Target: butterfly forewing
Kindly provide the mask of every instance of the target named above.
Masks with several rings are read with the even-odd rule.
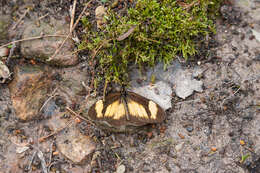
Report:
[[[126,110],[124,104],[122,100],[121,93],[119,92],[115,93],[112,93],[107,96],[106,95],[105,101],[101,100],[99,100],[93,105],[91,107],[89,111],[88,116],[93,120],[98,120],[105,121],[109,124],[113,126],[119,126],[125,124],[126,118]]]

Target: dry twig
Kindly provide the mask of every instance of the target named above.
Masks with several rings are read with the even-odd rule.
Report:
[[[74,22],[75,11],[77,0],[74,0],[73,5],[71,16],[70,30],[71,33],[72,31],[72,30]]]
[[[71,120],[67,122],[64,127],[62,127],[58,129],[50,134],[46,136],[41,137],[41,138],[37,141],[42,142],[46,139],[58,133],[66,128],[71,125],[74,121],[75,120]]]
[[[49,13],[46,13],[46,14],[38,18],[37,21],[39,21],[49,15]]]
[[[41,35],[39,36],[27,38],[22,39],[13,41],[8,43],[1,46],[0,47],[1,48],[5,47],[18,42],[27,41],[38,39],[50,37],[66,37],[66,35]]]
[[[90,124],[95,126],[96,125],[89,120],[81,116],[72,110],[68,107],[66,107],[67,110],[75,116],[89,123],[90,123]]]
[[[50,152],[49,161],[48,165],[51,165],[52,160],[53,146],[54,142],[52,142],[50,148]]]
[[[11,29],[13,30],[19,25],[22,20],[30,10],[30,8],[27,8],[27,9],[21,17],[17,22]]]
[[[55,91],[56,93],[57,89],[56,87],[53,92],[52,92],[50,97],[46,100],[40,109],[39,112],[43,111],[42,110],[51,99],[56,96]]]

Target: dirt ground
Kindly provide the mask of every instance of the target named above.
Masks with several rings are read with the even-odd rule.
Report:
[[[192,73],[199,68],[202,72],[194,78],[203,82],[203,92],[196,92],[185,99],[180,99],[174,93],[172,99],[172,108],[167,111],[167,118],[164,123],[150,127],[142,132],[133,134],[108,132],[94,128],[88,134],[95,140],[97,147],[94,153],[80,164],[75,163],[58,152],[54,154],[50,154],[57,146],[55,137],[50,138],[44,143],[34,143],[42,129],[47,129],[44,118],[23,122],[17,119],[10,97],[10,92],[7,84],[0,84],[0,173],[11,172],[43,172],[43,160],[46,160],[50,172],[139,172],[208,173],[260,173],[260,39],[259,35],[260,29],[260,2],[256,1],[241,1],[225,4],[221,9],[221,14],[216,23],[217,32],[202,51],[204,56],[190,62],[180,62],[182,69],[187,70]],[[48,13],[58,18],[63,15],[68,15],[70,3],[61,1],[54,4],[46,0],[45,8],[41,9],[36,2],[30,2],[38,11],[38,17]],[[3,1],[1,9],[5,13],[14,9],[20,9],[29,2]],[[70,128],[75,128],[84,134],[89,126],[84,121]],[[77,15],[81,12],[82,6],[78,6]],[[97,1],[93,4],[93,8],[102,2]],[[25,142],[30,144],[28,148],[24,147]],[[19,55],[19,49],[14,53]],[[172,85],[173,93],[176,87]],[[28,63],[27,60],[19,63]],[[88,68],[82,65],[81,69]],[[85,63],[83,58],[81,64]],[[10,67],[14,65],[10,62]]]

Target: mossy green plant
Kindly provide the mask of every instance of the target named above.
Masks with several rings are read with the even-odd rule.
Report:
[[[213,32],[215,32],[212,18],[220,4],[220,0],[216,0],[212,1],[208,0],[187,1],[183,2],[172,0],[137,0],[134,7],[127,9],[127,15],[121,16],[109,8],[105,17],[106,23],[103,29],[99,31],[91,24],[88,18],[83,18],[82,22],[86,29],[87,33],[78,48],[81,49],[87,49],[92,57],[98,63],[97,70],[96,79],[103,80],[107,82],[114,82],[125,86],[128,82],[128,69],[129,65],[135,63],[141,67],[144,65],[154,66],[157,62],[163,62],[165,67],[179,54],[186,60],[197,53],[197,45],[195,40]]]

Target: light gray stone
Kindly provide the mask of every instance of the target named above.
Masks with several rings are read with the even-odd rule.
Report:
[[[203,91],[202,87],[203,83],[202,81],[199,81],[195,79],[193,79],[191,74],[187,71],[183,70],[179,70],[179,71],[176,75],[176,91],[175,91],[177,96],[184,99],[191,95],[194,91],[201,92]]]

